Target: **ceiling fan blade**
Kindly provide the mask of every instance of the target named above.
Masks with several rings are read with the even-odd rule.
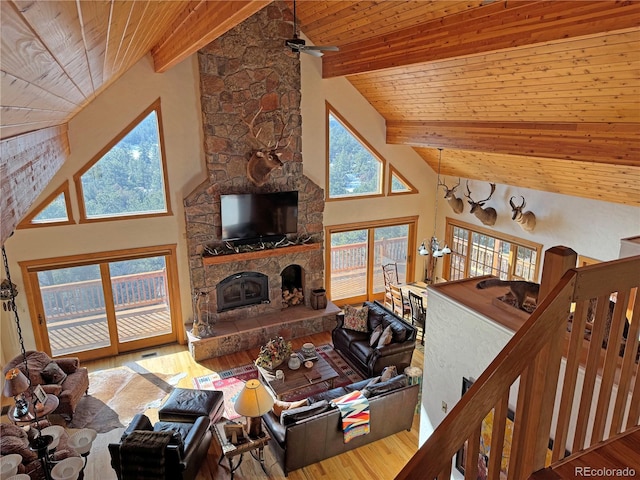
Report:
[[[339,47],[335,46],[320,46],[308,45],[310,46],[306,46],[302,47],[306,50],[331,51],[339,51]]]
[[[322,57],[323,55],[322,51],[306,49],[301,49],[300,51],[307,54],[311,55],[315,57]]]

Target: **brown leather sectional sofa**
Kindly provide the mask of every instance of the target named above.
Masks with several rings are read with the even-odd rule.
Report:
[[[337,408],[331,407],[329,400],[354,390],[362,390],[369,383],[369,379],[329,391],[309,399],[311,403],[308,407],[300,407],[295,414],[291,412],[289,421],[285,420],[288,412],[284,411],[280,419],[272,411],[262,417],[271,437],[270,447],[286,475],[292,471],[359,447],[404,430],[411,429],[418,397],[419,384],[409,385],[405,375],[398,376],[376,387],[371,387],[371,393],[369,397],[370,419],[370,433],[354,438],[348,443],[344,443],[340,412]],[[310,416],[305,416],[304,409],[307,409]]]
[[[359,332],[344,328],[344,314],[337,315],[338,323],[332,332],[332,340],[334,349],[340,352],[351,364],[359,369],[365,377],[372,377],[380,374],[385,366],[396,366],[399,373],[411,364],[413,351],[415,347],[417,331],[415,327],[405,321],[377,302],[366,302],[362,305],[368,307],[368,332]],[[393,335],[391,343],[382,347],[370,346],[369,341],[372,332],[379,323],[385,328],[391,325]]]

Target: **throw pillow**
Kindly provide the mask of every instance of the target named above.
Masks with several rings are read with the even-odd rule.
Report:
[[[405,375],[401,374],[388,380],[384,382],[380,382],[376,384],[371,386],[366,389],[370,392],[370,396],[374,396],[394,390],[404,387],[408,385],[408,381]]]
[[[352,306],[348,305],[345,307],[344,320],[344,328],[356,331],[363,332],[368,332],[367,322],[368,312],[368,307],[364,306],[362,308],[358,309]]]
[[[280,422],[284,427],[313,417],[329,409],[329,403],[325,400],[321,401],[317,402],[310,405],[291,409],[283,411],[281,415]]]
[[[46,365],[44,369],[41,371],[41,375],[45,382],[49,384],[59,384],[63,383],[67,376],[67,375],[59,366],[55,361],[51,361],[50,363]]]
[[[382,325],[377,325],[370,336],[369,345],[373,347],[378,341],[383,331]]]
[[[379,339],[377,346],[377,348],[380,348],[390,343],[391,343],[392,337],[392,332],[391,325],[389,325],[383,330],[382,334]]]
[[[380,379],[381,382],[384,382],[396,376],[397,374],[397,370],[396,366],[388,366],[383,369]]]
[[[284,410],[287,410],[307,405],[307,399],[303,399],[295,402],[290,402],[286,401],[276,400],[272,408],[273,413],[279,418]]]

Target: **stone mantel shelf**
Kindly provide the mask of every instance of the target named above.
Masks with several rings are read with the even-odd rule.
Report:
[[[231,254],[225,254],[213,256],[203,256],[202,259],[204,265],[213,265],[225,263],[251,260],[304,252],[320,249],[321,245],[320,243],[313,243],[309,244],[306,244],[283,247]]]

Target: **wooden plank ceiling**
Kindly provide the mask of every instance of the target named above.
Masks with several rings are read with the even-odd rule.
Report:
[[[640,98],[638,94],[640,1],[492,1],[488,0],[400,1],[370,1],[300,0],[296,6],[301,31],[316,44],[339,45],[340,52],[327,52],[323,58],[323,76],[345,76],[387,120],[387,142],[411,145],[433,169],[437,169],[437,147],[444,148],[442,171],[446,174],[640,206]],[[66,124],[76,113],[149,51],[159,72],[165,71],[268,4],[268,0],[226,1],[91,0],[61,1],[4,0],[0,2],[1,31],[0,72],[0,139],[13,139],[12,152],[23,142],[26,150],[44,136],[32,132]],[[10,207],[18,222],[36,197],[19,199],[3,185],[1,208]],[[67,140],[57,137],[56,146],[47,150],[47,166],[60,165],[68,153]],[[19,152],[9,157],[3,140],[1,171],[20,171],[27,156]],[[2,242],[7,234],[3,221]]]
[[[640,206],[640,98],[638,88],[640,2],[538,1],[469,1],[419,2],[302,2],[297,9],[303,32],[317,44],[340,45],[340,53],[327,52],[323,59],[323,77],[345,76],[387,121],[387,143],[411,145],[435,171],[438,167],[438,148],[442,148],[442,175],[492,181],[516,186]]]

